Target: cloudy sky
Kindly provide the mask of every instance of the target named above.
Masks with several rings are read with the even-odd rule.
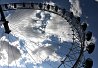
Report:
[[[98,20],[98,0],[94,1],[96,0],[88,0],[90,1],[86,0],[87,1],[84,0],[79,1],[81,2],[82,11],[83,15],[82,13],[82,18],[85,16],[89,17],[87,19],[87,20],[89,24],[89,25],[88,29],[92,31],[94,36],[95,36],[96,40],[96,47],[94,53],[90,54],[92,55],[87,55],[91,58],[93,58],[94,63],[93,68],[97,68],[98,67],[97,62],[98,64],[98,61],[96,61],[98,58],[97,59],[98,55],[98,52],[97,54],[98,50],[98,45],[97,47],[98,43],[98,32],[97,27],[98,29],[98,22],[97,24]]]
[[[64,58],[64,51],[67,52],[68,48],[67,44],[68,45],[71,46],[71,41],[72,43],[71,36],[67,35],[72,33],[70,26],[65,20],[58,16],[52,13],[40,11],[32,10],[34,11],[27,9],[29,10],[24,10],[10,11],[6,12],[7,20],[9,20],[9,26],[11,27],[12,33],[8,35],[4,33],[3,27],[1,25],[0,32],[0,39],[1,37],[0,46],[0,66],[3,67],[7,68],[9,66],[13,68],[15,67],[16,68],[18,67],[23,68],[27,67],[30,68],[54,68],[58,66],[52,64],[60,64],[60,62],[58,62],[62,59],[62,55]],[[51,4],[55,4],[55,3],[61,7],[73,12],[75,16],[81,16],[82,21],[87,20],[87,21],[89,25],[88,30],[91,30],[97,41],[98,35],[97,30],[98,22],[97,24],[98,18],[98,4],[97,0],[96,1],[92,0],[88,1],[90,0],[61,0],[63,1],[57,0],[52,0]],[[96,61],[98,56],[97,51],[98,46],[97,45],[98,43],[96,42],[96,47],[95,51],[91,55],[87,55],[87,57],[89,57],[93,59],[94,60],[94,64],[93,68],[97,68],[98,64],[97,66],[98,61]],[[0,3],[20,2],[28,2],[33,1],[31,0],[0,0]],[[39,29],[40,25],[41,27],[43,22],[45,26],[46,25],[47,25],[45,29]],[[33,0],[35,2],[44,2],[45,0]],[[60,46],[62,45],[66,45],[66,48],[65,50],[64,48],[65,46]],[[45,34],[41,33],[45,30]],[[50,0],[47,0],[49,2]],[[62,51],[59,50],[62,49]],[[63,68],[63,67],[64,66],[60,67]],[[37,28],[37,32],[36,30]],[[65,25],[67,26],[64,26]],[[3,62],[5,63],[2,63]]]

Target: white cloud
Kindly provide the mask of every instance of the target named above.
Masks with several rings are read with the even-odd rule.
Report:
[[[19,38],[24,40],[25,41],[24,45],[22,45],[23,41],[22,42],[20,45],[17,46],[20,47],[24,46],[26,49],[28,53],[24,55],[23,54],[23,50],[25,49],[20,49],[20,50],[24,59],[25,57],[26,59],[25,63],[31,63],[31,62],[35,65],[39,63],[40,64],[47,59],[47,61],[49,60],[53,62],[58,61],[62,58],[57,54],[55,52],[56,46],[54,47],[53,48],[52,44],[44,45],[42,43],[44,40],[49,39],[50,36],[53,35],[57,35],[60,39],[61,37],[61,41],[72,41],[71,37],[68,34],[72,33],[70,26],[66,21],[59,16],[56,15],[48,12],[33,11],[31,10],[17,10],[19,11],[15,11],[15,13],[14,13],[8,17],[6,18],[11,22],[8,24],[12,27],[10,27],[12,31],[12,33],[13,33],[17,36],[19,36]],[[31,29],[36,26],[38,26],[36,27],[43,25],[40,23],[43,23],[43,21],[45,25],[47,25],[45,29],[45,34],[40,33],[39,31]],[[39,17],[40,15],[40,17],[41,18],[37,17],[36,16],[37,13]],[[32,58],[33,56],[33,60]]]
[[[45,2],[47,3],[45,4],[54,5],[56,4],[50,0]]]
[[[0,55],[1,53],[0,58],[1,56],[0,62],[6,61],[3,63],[3,65],[6,64],[7,64],[7,65],[12,63],[12,62],[17,60],[17,58],[18,60],[21,55],[19,50],[15,47],[9,44],[8,42],[4,41],[0,41]],[[8,57],[9,57],[9,58],[8,59]],[[1,65],[2,65],[2,64],[1,64]]]
[[[80,9],[80,4],[79,0],[69,0],[69,1],[71,5],[70,11],[72,11],[75,16],[81,16],[82,12],[81,7]]]
[[[87,41],[88,44],[92,43],[96,43],[96,38],[93,36],[90,41]]]
[[[0,66],[4,66],[4,65],[8,64],[8,55],[6,51],[7,50],[3,50],[1,51],[0,52]],[[3,63],[2,64],[2,62],[3,62]]]
[[[9,24],[11,30],[13,31],[10,33],[14,35],[10,36],[12,35],[8,35],[11,37],[7,38],[5,37],[7,36],[3,36],[8,40],[6,41],[11,41],[11,39],[17,39],[16,41],[10,42],[9,43],[13,45],[9,45],[8,42],[4,42],[3,45],[4,45],[3,49],[5,49],[5,54],[4,57],[5,56],[7,58],[6,54],[7,55],[8,54],[10,61],[10,66],[15,66],[15,62],[17,63],[18,67],[22,67],[21,68],[25,66],[25,64],[32,63],[33,66],[34,64],[34,68],[38,68],[37,63],[38,64],[42,64],[44,61],[59,62],[61,58],[61,56],[56,52],[60,45],[59,44],[64,41],[66,41],[70,43],[71,41],[72,43],[72,38],[71,36],[73,35],[69,35],[67,34],[72,34],[72,32],[70,26],[67,21],[63,19],[59,16],[58,15],[47,12],[45,12],[37,10],[33,10],[27,9],[29,10],[17,10],[13,13],[8,16],[7,19],[10,23]],[[7,50],[8,46],[13,48],[12,49],[13,51],[15,56],[15,60],[13,59],[12,54],[7,53],[8,49]],[[53,41],[49,38],[53,35],[59,39],[59,42],[55,40]],[[44,25],[41,23],[45,23],[44,24],[45,25],[47,26],[43,29],[41,27],[39,28],[34,28],[36,27],[40,27],[38,26]],[[48,41],[52,43],[49,43],[43,44],[44,41]],[[45,33],[41,33],[41,30],[43,30],[45,31]],[[39,68],[43,68],[43,66],[39,67]],[[12,52],[10,48],[10,53]],[[58,42],[56,45],[55,42]],[[2,51],[0,54],[3,53]],[[3,60],[5,59],[1,59]],[[0,61],[2,62],[4,61]],[[26,60],[23,60],[24,59]],[[20,63],[21,62],[23,63]]]
[[[98,0],[94,0],[97,2],[98,2]]]

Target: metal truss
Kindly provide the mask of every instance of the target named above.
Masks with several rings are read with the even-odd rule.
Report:
[[[84,34],[81,28],[81,24],[79,18],[80,17],[76,17],[71,13],[73,12],[70,12],[63,8],[58,7],[60,6],[54,5],[55,6],[43,3],[12,3],[8,4],[0,4],[1,12],[0,10],[1,14],[1,19],[2,17],[1,21],[5,22],[3,24],[6,24],[6,19],[5,19],[3,11],[13,10],[22,9],[28,9],[41,10],[50,12],[56,14],[60,16],[66,20],[67,20],[67,21],[70,25],[73,32],[73,34],[69,34],[73,36],[72,40],[73,40],[71,48],[69,48],[69,52],[63,57],[63,61],[62,59],[60,65],[57,66],[57,68],[60,68],[63,64],[64,68],[68,68],[66,67],[71,68],[82,68],[82,65],[81,65],[83,61],[82,62],[83,58],[82,60],[83,57],[84,49],[85,46],[83,45],[85,40],[84,41],[83,35],[84,37],[83,33]],[[4,25],[5,27],[5,31],[10,30],[8,29],[7,29],[5,25]],[[78,40],[78,44],[77,42]],[[7,26],[8,28],[8,25]],[[14,58],[14,55],[13,56]]]

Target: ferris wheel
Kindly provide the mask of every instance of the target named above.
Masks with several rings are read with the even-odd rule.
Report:
[[[6,60],[4,66],[0,66],[3,68],[13,68],[12,63],[13,63],[15,68],[41,68],[42,65],[42,68],[92,68],[93,64],[93,63],[92,59],[88,58],[86,60],[85,55],[86,50],[90,55],[94,50],[95,46],[95,44],[91,42],[90,41],[92,37],[92,32],[90,31],[86,32],[87,24],[85,23],[81,23],[80,18],[81,17],[78,17],[74,16],[73,12],[68,11],[64,8],[62,8],[55,4],[56,5],[54,5],[47,3],[11,3],[7,4],[0,4],[0,9],[1,19],[0,23],[1,25],[0,29],[4,29],[5,33],[3,35],[0,40],[0,51],[2,51],[4,47],[5,51],[6,50],[8,58]],[[6,12],[7,11],[15,11],[11,14],[13,15],[8,16],[8,18],[5,18],[4,12]],[[18,52],[14,52],[15,49],[15,47]],[[15,55],[19,53],[19,55]],[[35,17],[31,17],[34,16],[35,14]],[[15,14],[17,13],[18,15]],[[40,15],[43,14],[42,16]],[[18,51],[21,50],[20,52]],[[29,19],[29,23],[28,21]],[[10,53],[11,51],[11,55]],[[9,56],[10,55],[12,56]],[[19,58],[16,58],[17,57]],[[1,62],[1,59],[0,60]],[[13,60],[15,61],[12,61]],[[20,60],[22,61],[19,61]]]

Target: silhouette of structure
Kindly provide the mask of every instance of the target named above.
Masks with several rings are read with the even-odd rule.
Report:
[[[93,43],[91,43],[86,46],[85,44],[85,42],[90,41],[92,37],[92,32],[88,31],[87,33],[86,31],[87,25],[86,23],[82,23],[81,25],[80,21],[81,23],[80,17],[75,17],[72,12],[67,11],[65,8],[61,8],[56,5],[55,6],[43,3],[12,3],[8,4],[0,4],[0,8],[1,20],[3,23],[5,29],[5,33],[9,34],[11,31],[9,28],[8,24],[8,20],[7,22],[3,11],[12,10],[23,9],[27,9],[42,10],[47,11],[58,15],[67,20],[67,21],[71,26],[73,32],[72,36],[73,34],[73,38],[72,38],[73,40],[72,45],[72,49],[71,47],[67,55],[66,54],[63,60],[62,59],[60,65],[57,65],[57,68],[60,68],[63,64],[65,68],[66,68],[66,62],[68,62],[73,63],[69,65],[72,65],[68,67],[73,68],[83,68],[81,67],[88,68],[92,68],[93,64],[93,61],[89,58],[85,60],[85,59],[84,55],[83,57],[85,50],[84,48],[86,47],[86,49],[90,55],[94,50],[95,46],[95,44]],[[66,61],[66,58],[72,58],[70,57],[75,56],[75,54],[79,54],[78,55],[76,58],[69,61]],[[75,40],[78,40],[80,42],[81,46],[79,46],[75,45]],[[77,50],[73,52],[74,49],[75,49]],[[71,56],[72,51],[73,53]],[[74,63],[71,62],[74,61]],[[77,34],[74,33],[76,32]],[[78,48],[79,50],[76,49]],[[83,63],[84,61],[84,65]]]

